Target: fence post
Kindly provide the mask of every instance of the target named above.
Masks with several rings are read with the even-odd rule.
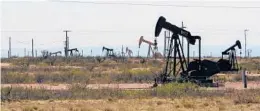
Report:
[[[242,80],[244,88],[247,88],[247,79],[246,74],[246,70],[245,68],[242,72]]]

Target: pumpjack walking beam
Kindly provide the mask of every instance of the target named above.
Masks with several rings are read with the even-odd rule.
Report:
[[[179,35],[183,36],[187,39],[190,44],[194,45],[196,41],[195,40],[193,37],[194,36],[191,36],[190,32],[187,31],[183,29],[176,26],[177,25],[173,25],[170,23],[165,21],[167,20],[165,18],[161,16],[158,21],[156,25],[155,33],[155,37],[158,37],[162,29],[163,28],[164,28],[171,31],[172,32]]]
[[[61,54],[61,51],[56,51],[58,52],[54,52],[50,53],[50,56],[54,55],[57,56],[57,54]]]

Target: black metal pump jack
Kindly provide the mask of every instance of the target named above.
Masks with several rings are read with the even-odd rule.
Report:
[[[69,49],[66,51],[70,52],[70,56],[73,56],[73,51],[79,52],[78,51],[78,49],[76,48],[72,48],[74,49]]]
[[[218,61],[218,65],[221,71],[237,71],[239,70],[236,56],[236,51],[235,47],[237,46],[240,50],[241,48],[241,44],[239,40],[237,40],[236,43],[224,51],[222,53],[222,58]],[[228,59],[224,59],[224,55],[228,55],[229,56]]]
[[[105,49],[106,51],[106,57],[114,57],[115,56],[113,51],[114,50],[103,46],[102,51],[102,53]]]
[[[57,56],[57,54],[61,54],[61,51],[56,51],[58,52],[54,52],[50,53],[50,56],[54,55]]]
[[[155,32],[155,37],[158,37],[162,29],[163,28],[164,28],[171,31],[174,34],[171,36],[170,43],[169,52],[168,52],[166,60],[166,65],[163,74],[160,75],[160,77],[155,79],[155,84],[158,84],[156,83],[160,81],[160,82],[164,83],[172,81],[176,78],[169,78],[172,72],[175,77],[177,76],[176,70],[177,72],[177,66],[179,62],[180,64],[181,71],[181,75],[183,78],[187,78],[188,76],[187,67],[188,69],[188,64],[187,64],[183,50],[181,46],[181,41],[180,43],[179,35],[181,35],[185,37],[187,39],[188,43],[194,45],[196,41],[194,37],[195,36],[191,36],[190,32],[189,32],[174,25],[168,22],[165,21],[167,20],[163,17],[160,17],[156,25]],[[177,64],[177,55],[178,53],[178,57],[179,61]],[[173,62],[173,67],[171,64],[172,60]],[[157,80],[159,79],[159,81]]]
[[[219,69],[216,62],[208,60],[201,60],[201,37],[199,36],[192,36],[189,32],[174,25],[168,22],[167,23],[165,17],[160,17],[156,25],[155,32],[155,37],[158,37],[163,27],[164,29],[170,30],[173,34],[171,37],[169,51],[167,55],[166,64],[165,68],[163,72],[159,77],[155,78],[155,82],[154,87],[156,87],[158,82],[160,82],[165,83],[174,81],[181,82],[189,82],[187,81],[194,82],[200,84],[210,84],[213,82],[209,77],[219,72]],[[179,47],[181,44],[179,37],[179,35],[181,35],[187,39],[188,43],[188,44],[195,45],[196,40],[198,39],[199,41],[199,60],[196,60],[189,63],[187,63],[184,55],[182,47]],[[180,68],[181,72],[176,72],[177,67],[178,63],[180,63]],[[180,74],[180,75],[179,79],[177,79],[175,74]],[[175,76],[174,78],[170,78],[171,74]],[[177,57],[180,60],[177,64]]]

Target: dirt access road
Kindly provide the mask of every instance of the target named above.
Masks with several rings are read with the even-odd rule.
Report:
[[[86,85],[87,88],[94,89],[108,88],[113,89],[146,89],[151,88],[153,84],[145,83],[142,84],[138,83],[133,83],[131,84],[90,84]],[[49,90],[68,90],[68,88],[72,85],[68,84],[58,84],[54,85],[50,84],[1,84],[1,87],[16,87],[33,88],[43,88]]]
[[[115,89],[149,89],[151,88],[153,84],[151,83],[128,83],[124,84],[90,84],[86,85],[87,88],[94,89],[100,89],[104,88]],[[43,88],[49,90],[68,90],[71,85],[69,84],[1,84],[1,86],[2,88],[7,87],[15,87],[32,88]],[[223,87],[210,88],[213,89],[225,89],[229,88],[236,89],[244,89],[243,87],[243,83],[241,82],[226,82]],[[248,82],[247,87],[249,89],[254,89],[259,88],[260,90],[260,81],[256,81],[258,82]]]

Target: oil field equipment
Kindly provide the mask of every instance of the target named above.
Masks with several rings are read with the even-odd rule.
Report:
[[[58,52],[54,52],[50,53],[50,56],[54,56],[53,55],[57,56],[57,54],[61,54],[61,51],[56,51]]]
[[[133,53],[132,50],[130,50],[127,46],[126,49],[126,54],[128,54],[128,57],[132,57]]]
[[[187,81],[194,82],[200,84],[212,84],[213,82],[209,77],[219,72],[219,69],[216,62],[207,60],[203,60],[201,61],[199,56],[199,60],[192,61],[192,62],[188,64],[185,57],[183,50],[181,46],[182,45],[180,41],[179,36],[180,35],[186,38],[187,42],[192,45],[195,45],[197,39],[198,41],[199,39],[199,54],[201,51],[201,47],[200,43],[201,37],[199,36],[192,36],[191,33],[168,22],[167,22],[165,18],[161,16],[158,21],[155,28],[155,37],[158,37],[162,29],[163,28],[164,28],[172,32],[172,36],[171,34],[169,49],[166,60],[166,64],[162,74],[155,78],[155,85],[156,87],[158,82],[165,83],[174,81],[183,82],[189,82]],[[180,67],[179,70],[177,70],[177,65],[181,66]],[[178,59],[178,64],[177,62]],[[176,77],[179,76],[178,78]]]
[[[102,51],[102,53],[105,49],[106,51],[106,57],[115,57],[115,55],[113,49],[108,48],[103,46]]]
[[[241,49],[241,44],[239,40],[237,40],[234,45],[233,45],[224,51],[222,53],[222,57],[218,62],[218,67],[219,67],[221,71],[237,71],[239,70],[236,56],[236,51],[235,47],[239,47],[237,48]],[[226,55],[228,55],[228,59],[226,59],[222,58]]]
[[[69,49],[66,51],[70,52],[70,56],[73,56],[73,51],[76,52],[78,52],[78,49],[76,48],[72,48],[74,49]]]
[[[163,57],[161,56],[163,55],[158,52],[157,41],[155,38],[154,43],[144,39],[142,35],[139,40],[139,49],[142,43],[143,42],[148,44],[148,49],[147,58],[150,57],[151,57],[151,51],[152,53],[152,57],[156,58],[161,57]],[[153,45],[153,49],[152,47]]]

